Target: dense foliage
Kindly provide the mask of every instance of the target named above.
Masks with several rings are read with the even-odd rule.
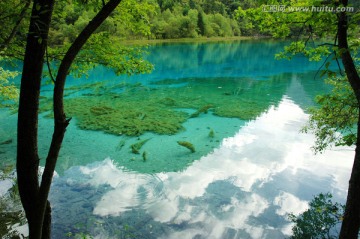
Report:
[[[304,132],[311,131],[315,133],[316,141],[313,148],[315,152],[321,152],[325,149],[331,146],[345,146],[343,145],[351,146],[355,144],[356,140],[356,128],[358,109],[358,105],[355,96],[348,83],[346,77],[334,77],[326,80],[327,83],[333,86],[333,89],[331,93],[317,96],[316,100],[320,107],[312,108],[310,110],[310,118],[307,124],[303,129]]]
[[[0,68],[0,106],[6,106],[9,101],[16,101],[18,97],[18,90],[14,84],[9,82],[9,78],[10,80],[18,75],[18,73],[13,71],[5,70],[1,67]]]
[[[358,106],[353,90],[351,88],[340,61],[341,55],[345,50],[338,48],[337,33],[338,20],[335,9],[341,9],[349,15],[348,29],[349,49],[351,49],[354,62],[358,65],[358,56],[360,41],[358,37],[360,33],[358,27],[360,22],[359,1],[348,1],[352,4],[348,8],[344,8],[338,3],[331,4],[331,1],[324,5],[324,2],[313,0],[303,0],[299,1],[271,1],[271,5],[263,5],[246,9],[240,7],[235,11],[235,15],[243,25],[243,33],[252,35],[256,34],[269,35],[275,38],[289,38],[293,39],[291,43],[283,49],[285,50],[276,55],[276,58],[287,59],[291,59],[296,55],[302,55],[306,57],[311,61],[323,61],[321,73],[316,76],[326,76],[326,82],[334,87],[331,93],[317,97],[318,107],[310,109],[310,122],[304,127],[304,132],[315,132],[316,140],[314,147],[315,152],[321,152],[331,146],[347,145],[350,146],[355,144],[356,140],[356,129]],[[326,11],[324,7],[326,4],[330,10]]]
[[[242,35],[239,27],[238,22],[234,17],[234,11],[237,7],[247,3],[238,0],[229,2],[225,0],[215,1],[187,0],[183,1],[145,0],[129,0],[122,3],[122,8],[114,13],[107,20],[101,30],[107,32],[116,37],[128,39],[149,39],[192,38],[202,36],[210,37],[217,36],[225,37]],[[94,15],[94,7],[75,4],[69,4],[64,1],[55,16],[61,16],[61,21],[55,20],[50,34],[56,39],[54,43],[59,43],[75,37],[79,29]],[[79,11],[79,8],[86,8],[85,11]]]
[[[106,20],[97,33],[105,32],[113,39],[164,39],[208,37],[255,36],[271,36],[277,38],[307,36],[311,41],[315,38],[324,37],[336,31],[336,15],[326,11],[313,13],[296,10],[290,11],[293,7],[310,6],[323,6],[322,2],[314,0],[288,1],[259,1],[247,0],[243,1],[237,0],[212,0],[208,1],[200,0],[127,0],[122,2],[120,7]],[[72,42],[87,23],[95,14],[103,2],[96,0],[89,1],[75,0],[57,1],[54,12],[48,40],[49,46],[58,47]],[[20,58],[24,48],[24,41],[26,34],[30,11],[30,5],[32,1],[5,0],[0,3],[0,18],[4,23],[0,35],[0,55],[4,54],[3,49],[6,45],[7,50],[6,55],[11,55]],[[270,6],[284,6],[287,11],[268,11]],[[351,24],[358,24],[358,19],[354,18]],[[352,1],[355,8],[360,4],[356,1]],[[352,28],[354,33],[356,28]]]
[[[227,37],[244,35],[265,34],[262,32],[253,30],[249,32],[249,27],[248,20],[239,19],[239,9],[260,9],[261,4],[267,2],[248,0],[244,1],[236,0],[212,0],[208,1],[200,0],[127,0],[122,2],[120,7],[107,19],[99,31],[108,32],[111,36],[122,39],[164,39],[185,38],[208,37]],[[101,1],[86,1],[86,5],[82,0],[68,0],[64,1],[60,1],[56,4],[49,36],[49,42],[51,46],[72,42],[86,24],[95,14],[101,5]],[[7,42],[10,35],[15,30],[17,38],[23,41],[26,37],[26,27],[29,22],[27,17],[30,13],[30,6],[31,0],[23,2],[19,0],[13,1],[9,0],[5,0],[0,3],[1,20],[7,23],[3,25],[0,35],[0,44]],[[25,47],[20,41],[12,47],[19,45],[18,51]]]
[[[332,195],[328,193],[326,194],[320,194],[315,196],[309,203],[309,209],[299,215],[289,214],[289,219],[295,224],[292,229],[293,235],[289,238],[294,239],[302,239],[306,238],[317,239],[333,239],[338,238],[338,232],[336,227],[341,223],[344,210],[344,205],[337,203],[331,202]]]

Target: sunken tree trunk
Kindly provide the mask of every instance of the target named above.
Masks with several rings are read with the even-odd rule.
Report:
[[[357,130],[357,137],[355,153],[354,162],[350,179],[349,184],[348,193],[344,217],[341,229],[339,239],[357,239],[359,231],[360,223],[360,110],[359,110]],[[349,50],[347,39],[347,33],[348,23],[347,16],[345,12],[339,14],[338,23],[338,43],[340,51],[342,61],[345,69],[348,80],[356,96],[357,101],[360,106],[360,78]],[[347,0],[343,0],[342,3],[345,7],[347,4]]]

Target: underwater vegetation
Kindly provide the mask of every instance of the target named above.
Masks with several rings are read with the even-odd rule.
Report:
[[[6,140],[2,142],[0,142],[0,146],[4,145],[8,145],[13,143],[13,139],[9,139],[7,140]],[[5,154],[5,151],[0,151],[0,154]]]
[[[0,142],[0,145],[3,145],[10,144],[14,141],[11,139],[7,139],[9,140],[6,140],[2,142]]]
[[[177,142],[179,145],[184,147],[188,149],[193,153],[195,153],[196,149],[195,151],[195,148],[192,143],[185,141],[177,141]]]
[[[190,115],[190,118],[194,118],[199,116],[202,113],[206,113],[204,114],[208,113],[208,111],[209,109],[215,107],[211,104],[207,104],[209,105],[206,105],[200,108],[195,112]]]
[[[116,84],[105,81],[70,87],[65,90],[71,93],[65,99],[65,109],[67,116],[75,118],[78,127],[85,130],[97,130],[116,135],[139,136],[147,132],[151,132],[163,135],[173,135],[183,130],[182,124],[190,118],[195,118],[202,114],[206,114],[210,109],[215,116],[237,118],[244,120],[254,119],[267,109],[269,105],[273,105],[280,101],[282,94],[286,89],[286,84],[283,84],[284,76],[280,76],[264,81],[255,80],[248,78],[198,78],[168,79],[152,83],[152,86],[145,86],[140,83],[131,84],[126,82],[121,82]],[[41,112],[52,111],[52,100],[44,96],[41,101]],[[235,89],[242,89],[241,94],[225,94]],[[182,109],[192,109],[197,110],[191,115]]]
[[[215,137],[215,133],[213,129],[210,129],[208,136],[210,138],[214,138]]]
[[[142,155],[142,156],[144,163],[147,159],[147,154],[145,150]]]
[[[119,151],[125,146],[126,142],[125,140],[120,140],[119,144],[116,146],[116,151]]]
[[[97,116],[111,113],[114,109],[110,107],[105,106],[101,107],[100,107],[95,106],[90,108],[90,111],[92,114]]]
[[[41,97],[40,98],[40,106],[39,113],[49,112],[48,116],[53,114],[52,109],[53,111],[53,102],[52,98],[43,96]]]
[[[198,110],[188,117],[194,118],[211,109],[214,115],[222,117],[238,118],[242,120],[250,120],[254,119],[267,109],[271,105],[275,105],[281,100],[282,94],[286,89],[287,75],[272,76],[271,79],[264,81],[256,80],[249,78],[194,78],[172,79],[167,79],[153,83],[154,85],[163,87],[157,90],[156,94],[167,97],[162,98],[167,105],[179,108],[189,108]],[[241,94],[235,94],[233,89],[241,89]],[[179,85],[180,83],[181,87],[166,87],[173,85]],[[230,95],[226,93],[231,92]]]
[[[143,140],[142,140],[138,142],[131,145],[130,147],[133,154],[139,154],[139,152],[142,147],[145,143],[151,139],[151,138]]]
[[[142,102],[121,97],[112,99],[105,96],[97,97],[93,97],[83,96],[85,97],[67,99],[65,102],[66,111],[68,115],[74,116],[77,120],[77,124],[81,129],[90,130],[98,130],[117,135],[139,136],[146,132],[152,132],[160,134],[174,134],[183,129],[182,124],[187,118],[187,113],[167,109],[166,107],[148,102]]]

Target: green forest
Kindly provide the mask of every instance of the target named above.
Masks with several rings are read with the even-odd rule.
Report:
[[[269,14],[261,8],[273,4],[290,4],[279,1],[227,0],[177,0],[173,1],[167,0],[127,0],[121,2],[119,7],[109,16],[96,33],[103,33],[119,40],[130,40],[196,38],[253,36],[262,37],[289,37],[298,35],[302,27],[298,24],[288,29],[282,24],[283,20],[291,20],[293,14],[285,14],[287,19],[281,17],[277,18],[278,14]],[[58,46],[67,44],[73,41],[84,27],[95,15],[102,5],[101,1],[67,0],[56,2],[54,9],[49,35],[49,46]],[[9,39],[25,40],[29,17],[31,1],[15,1],[5,0],[0,3],[0,11],[1,19],[5,23],[0,33],[0,42],[3,49]],[[355,8],[360,4],[356,1],[350,1]]]
[[[245,36],[256,37],[272,37],[281,38],[298,36],[303,26],[297,22],[289,29],[286,25],[295,19],[291,16],[296,14],[284,14],[285,18],[276,13],[275,14],[264,12],[263,6],[282,5],[287,6],[300,5],[307,1],[284,2],[280,1],[226,0],[173,0],[127,0],[121,2],[119,7],[113,11],[96,32],[105,34],[113,39],[124,40],[170,39],[191,38],[233,37]],[[101,7],[103,3],[98,0],[66,0],[56,2],[51,23],[48,42],[49,46],[61,46],[71,43]],[[3,23],[0,37],[1,49],[13,47],[12,55],[24,48],[23,44],[26,37],[27,28],[30,19],[26,16],[30,14],[31,1],[11,0],[5,0],[0,3],[0,16]],[[350,1],[351,5],[356,8],[360,5],[359,1]],[[15,39],[20,41],[10,47],[8,43]],[[283,24],[286,19],[287,24]]]
[[[239,8],[246,9],[261,5],[261,1],[252,1],[248,0],[244,1],[236,0],[233,1],[225,0],[218,1],[214,0],[209,1],[199,0],[177,0],[173,1],[167,0],[144,0],[138,1],[132,0],[122,1],[119,7],[111,14],[98,31],[106,32],[113,37],[117,37],[121,39],[165,39],[186,38],[209,37],[230,37],[235,36],[248,35],[248,31],[239,21],[236,17],[235,10]],[[51,44],[56,45],[72,41],[88,22],[96,13],[102,4],[95,1],[90,1],[87,3],[71,0],[61,1],[56,3],[51,27],[49,35],[51,40]],[[22,1],[9,1],[7,0],[0,3],[1,8],[0,12],[3,19],[7,21],[18,21],[18,17],[10,17],[21,12],[23,6]],[[4,40],[11,30],[12,24],[7,24],[4,30],[2,29],[0,37]],[[22,24],[25,28],[27,24],[25,20]]]

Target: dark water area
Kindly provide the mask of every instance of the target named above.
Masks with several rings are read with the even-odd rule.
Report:
[[[332,192],[336,201],[344,202],[353,154],[351,148],[337,148],[315,156],[311,150],[315,135],[299,133],[308,119],[307,108],[315,105],[313,100],[316,95],[327,92],[331,89],[315,76],[322,63],[310,62],[304,57],[298,56],[291,61],[274,59],[274,54],[280,52],[286,43],[267,41],[237,41],[235,42],[209,43],[166,44],[148,46],[146,58],[156,67],[152,73],[134,76],[117,76],[109,69],[98,67],[91,71],[88,78],[74,79],[69,76],[65,103],[68,115],[73,117],[66,134],[51,191],[50,200],[53,207],[53,238],[75,237],[83,233],[94,238],[268,238],[285,238],[290,235],[292,226],[287,217],[288,213],[300,213],[307,209],[307,202],[320,192]],[[39,141],[40,156],[44,158],[51,138],[52,122],[49,105],[51,86],[45,85],[42,92],[42,113],[40,118]],[[16,137],[16,117],[3,108],[0,112],[0,142]],[[14,161],[16,150],[15,140],[10,144],[0,146],[0,155],[6,162]],[[177,142],[188,142],[195,148],[193,152]]]

